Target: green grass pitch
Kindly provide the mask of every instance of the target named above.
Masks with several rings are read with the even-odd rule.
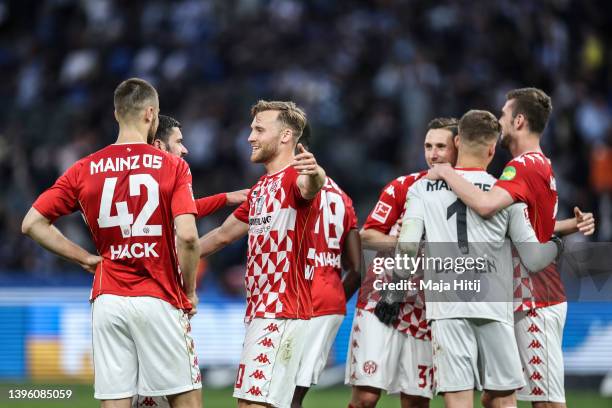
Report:
[[[86,408],[99,406],[98,402],[93,398],[93,386],[81,384],[51,385],[27,383],[17,384],[5,384],[0,384],[0,408]],[[313,389],[307,396],[304,403],[304,408],[346,408],[350,397],[350,388],[340,386],[326,389]],[[65,400],[21,400],[9,399],[9,389],[69,389],[73,391],[72,398]],[[583,391],[568,391],[567,396],[567,406],[572,407],[607,408],[612,407],[612,399],[600,397],[595,392]],[[227,388],[221,389],[205,389],[203,391],[203,406],[209,408],[232,408],[237,406],[231,395],[231,389]],[[399,398],[392,396],[383,396],[378,404],[378,408],[399,408]],[[442,397],[436,397],[431,404],[431,408],[443,407]],[[519,403],[519,407],[530,407],[528,403]],[[476,399],[475,407],[480,407],[478,399]]]

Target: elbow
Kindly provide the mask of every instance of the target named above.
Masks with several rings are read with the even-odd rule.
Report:
[[[28,220],[27,216],[22,222],[21,229],[22,234],[30,236],[30,235],[32,228],[32,222]]]
[[[192,249],[193,248],[197,248],[199,243],[199,238],[196,231],[187,231],[189,232],[178,233],[177,231],[176,237],[178,242],[184,247]]]
[[[487,219],[495,215],[497,211],[497,209],[493,206],[489,204],[483,203],[476,209],[479,215],[483,218]]]

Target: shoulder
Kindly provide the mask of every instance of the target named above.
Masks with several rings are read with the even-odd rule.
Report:
[[[518,176],[530,174],[537,174],[546,175],[552,171],[550,160],[540,152],[529,152],[516,157],[507,163],[499,180],[511,180]]]

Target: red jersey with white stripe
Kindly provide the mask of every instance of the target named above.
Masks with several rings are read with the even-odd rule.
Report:
[[[554,175],[550,160],[542,152],[527,152],[513,159],[505,167],[502,175],[495,185],[508,191],[514,200],[527,204],[528,215],[539,242],[545,242],[549,241],[554,231],[558,203],[558,199]],[[565,291],[556,264],[552,264],[538,273],[530,274],[517,264],[515,268],[515,296],[521,303],[517,310],[528,310],[532,308],[546,307],[566,301]]]
[[[175,246],[174,217],[183,214],[197,214],[191,186],[192,177],[188,165],[184,160],[166,153],[144,143],[111,145],[80,160],[72,166],[57,180],[53,186],[40,195],[33,205],[41,214],[52,221],[61,216],[80,210],[90,229],[95,246],[103,261],[99,264],[95,274],[91,296],[92,300],[103,293],[125,296],[150,296],[163,299],[179,309],[190,310],[191,305],[185,294]]]
[[[428,172],[424,171],[419,173],[415,173],[397,178],[385,186],[375,207],[368,217],[363,229],[374,229],[390,236],[396,237],[400,234],[402,220],[405,210],[408,191],[413,184]],[[423,291],[419,291],[416,300],[402,303],[398,319],[394,325],[400,331],[411,335],[419,339],[430,339],[430,330],[425,315],[425,304]],[[357,307],[373,313],[380,296],[379,292],[372,289],[374,280],[380,278],[375,275],[371,265],[360,289]],[[382,280],[388,281],[388,276],[381,275]],[[418,279],[415,275],[415,283],[419,285]]]
[[[328,176],[320,194],[320,214],[315,225],[316,252],[315,257],[315,272],[311,290],[313,306],[313,315],[318,316],[336,314],[346,314],[346,301],[341,278],[342,273],[341,256],[344,243],[349,231],[357,228],[357,218],[350,197]]]
[[[312,200],[307,200],[302,197],[297,184],[298,172],[290,166],[278,172],[263,176],[250,190],[246,201],[235,210],[234,214],[237,219],[249,224],[247,269],[245,279],[247,295],[246,323],[255,318],[275,318],[308,319],[312,317],[311,282],[314,273],[315,253],[314,225],[319,216],[320,194]]]

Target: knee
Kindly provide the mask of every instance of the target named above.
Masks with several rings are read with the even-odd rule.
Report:
[[[378,401],[380,397],[380,391],[376,392],[367,391],[355,389],[354,388],[352,396],[351,404],[353,408],[375,408]]]
[[[401,395],[402,405],[403,408],[429,408],[429,399],[421,396],[416,396],[403,394]]]
[[[489,393],[485,392],[484,391],[481,395],[481,403],[483,407],[488,408],[492,407],[492,405],[493,399]]]

